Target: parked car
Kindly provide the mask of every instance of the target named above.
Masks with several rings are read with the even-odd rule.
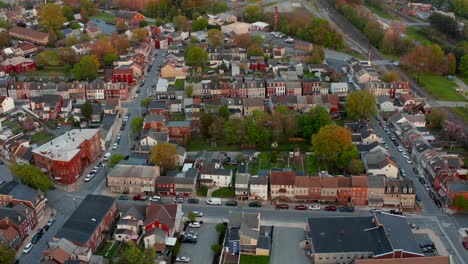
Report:
[[[297,205],[293,208],[296,210],[306,210],[309,208],[305,205]]]
[[[26,254],[27,254],[32,250],[33,246],[33,245],[32,243],[28,243],[23,249],[23,253]]]
[[[124,157],[124,160],[128,160],[130,157],[131,156],[127,155]]]
[[[237,201],[233,200],[229,200],[231,201],[228,201],[224,204],[227,206],[237,206]]]
[[[277,204],[275,208],[278,209],[289,209],[289,205],[285,204]]]
[[[421,200],[419,196],[417,195],[415,196],[416,200],[416,201],[420,202]]]
[[[196,243],[197,241],[197,237],[195,236],[189,236],[185,235],[187,236],[182,236],[181,241],[183,243]]]
[[[251,202],[247,205],[250,207],[261,207],[262,205],[260,202],[256,201],[252,202]]]
[[[160,202],[161,198],[160,196],[153,196],[148,199],[152,202]]]
[[[424,184],[424,188],[428,191],[430,191],[430,186],[428,184]]]
[[[190,262],[190,258],[185,256],[181,256],[176,258],[176,262],[190,263],[188,262]]]
[[[407,177],[407,175],[405,171],[406,170],[401,169],[400,173],[402,177]]]
[[[43,235],[42,229],[41,231],[37,232],[33,237],[31,241],[32,244],[37,244]]]
[[[424,178],[424,177],[421,176],[418,178],[421,184],[426,184],[426,182]]]
[[[193,223],[189,223],[189,227],[194,228],[200,228],[201,226],[200,222],[191,222]]]
[[[121,195],[117,198],[120,200],[128,200],[128,196],[123,194],[124,195]]]
[[[203,212],[199,211],[192,211],[192,213],[193,213],[198,217],[203,217]]]
[[[191,198],[186,201],[189,203],[194,204],[198,204],[199,203],[199,199],[197,198]]]
[[[414,166],[413,171],[415,174],[419,174],[419,172],[417,168],[415,167]]]
[[[403,152],[404,149],[400,146],[397,147],[397,148],[399,152]]]
[[[309,208],[309,210],[319,211],[320,210],[320,206],[318,205],[310,205]]]
[[[325,211],[336,211],[337,209],[337,207],[335,206],[326,206],[325,209]]]
[[[400,210],[397,210],[393,209],[388,212],[391,214],[397,215],[401,215],[404,213]]]
[[[55,222],[55,218],[50,218],[47,223],[47,227],[48,225],[49,227],[53,225]]]
[[[179,196],[174,198],[174,203],[184,203],[184,198]]]
[[[116,143],[114,143],[112,147],[113,150],[116,150],[118,148],[118,144]]]
[[[95,173],[94,172],[90,172],[85,178],[84,181],[87,182],[91,181],[92,179],[95,175]]]
[[[147,200],[147,197],[140,194],[135,195],[133,196],[133,200],[138,201],[138,200],[143,201]]]
[[[354,207],[342,206],[341,206],[338,208],[340,212],[353,212],[355,211]]]

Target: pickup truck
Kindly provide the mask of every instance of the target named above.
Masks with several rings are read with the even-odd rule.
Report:
[[[143,201],[147,200],[147,196],[143,196],[143,195],[138,194],[134,196],[133,195],[133,200],[138,201],[138,200]]]

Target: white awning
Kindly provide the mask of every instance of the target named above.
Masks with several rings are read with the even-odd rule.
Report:
[[[166,237],[165,242],[166,246],[175,246],[177,239],[178,238],[172,237]]]

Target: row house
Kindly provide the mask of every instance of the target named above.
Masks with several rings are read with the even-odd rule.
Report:
[[[42,192],[38,190],[34,189],[22,184],[15,181],[11,181],[0,184],[0,205],[5,206],[23,204],[30,208],[34,211],[34,215],[37,221],[39,221],[43,218],[45,209],[45,198]]]
[[[359,60],[355,58],[351,58],[351,59],[347,61],[346,69],[359,84],[361,84],[374,81],[379,81],[379,75],[374,69],[370,62],[366,61],[359,61]]]
[[[16,78],[13,76],[7,75],[5,76],[1,76],[0,79],[0,96],[4,96],[11,97],[14,99],[16,99],[17,98],[8,91],[10,91],[15,89],[16,85]]]
[[[247,90],[247,98],[265,98],[265,84],[262,79],[254,78],[246,78],[244,81],[245,86]]]
[[[115,83],[125,82],[131,85],[134,81],[134,71],[132,68],[126,67],[120,67],[122,68],[117,68],[113,69],[112,78],[112,82]]]
[[[372,81],[364,84],[364,89],[370,91],[373,95],[377,97],[382,96],[388,96],[393,99],[400,95],[405,94],[409,94],[410,89],[409,88],[409,82],[405,81],[396,81],[388,83],[387,82],[379,81]]]
[[[213,164],[203,164],[200,170],[200,183],[210,188],[219,187],[228,187],[232,186],[232,179],[233,175],[232,170],[223,168],[218,162]]]
[[[29,104],[31,111],[35,112],[42,120],[46,120],[53,119],[57,118],[60,112],[62,104],[63,104],[63,100],[60,95],[47,94],[37,97],[30,97]]]
[[[104,86],[104,95],[105,99],[110,99],[117,98],[123,100],[125,100],[129,98],[129,87],[128,83],[124,82],[119,82],[121,83],[106,83]]]
[[[56,95],[57,93],[57,86],[55,83],[49,82],[45,83],[37,82],[31,82],[24,86],[26,87],[24,88],[29,89],[29,96],[32,97],[39,97],[45,95]]]
[[[174,236],[180,229],[182,221],[182,209],[180,204],[151,204],[146,207],[145,219],[143,224],[144,244],[145,248],[151,248],[159,252],[165,252],[167,239]]]
[[[10,207],[6,207],[0,206],[0,229],[7,229],[13,227],[19,234],[23,238],[31,234],[33,229],[37,226],[38,223],[36,215],[33,209],[22,203],[18,203]]]
[[[293,171],[288,171],[283,170],[279,171],[271,171],[270,176],[270,195],[272,200],[285,200],[294,201],[294,194],[296,173]]]
[[[121,216],[117,223],[116,229],[114,235],[114,239],[120,242],[122,241],[128,243],[133,239],[138,238],[138,234],[140,230],[141,230],[143,226],[144,216],[135,206],[130,206],[127,210],[121,213]]]
[[[131,194],[136,193],[136,194],[141,193],[151,194],[155,192],[156,181],[159,176],[160,178],[160,170],[159,166],[149,166],[127,165],[116,165],[109,173],[107,176],[107,181],[109,189],[112,192],[118,193],[127,192]]]
[[[200,176],[200,171],[196,168],[191,168],[186,171],[174,174],[168,172],[166,176],[162,176],[156,179],[156,193],[162,195],[175,195],[188,197],[196,193],[197,181]]]
[[[26,28],[15,26],[13,26],[9,31],[10,36],[21,40],[25,40],[36,44],[43,45],[47,45],[49,41],[49,35],[46,33],[41,32],[33,30]]]
[[[415,204],[416,191],[414,185],[413,181],[409,180],[385,180],[384,199],[384,206],[393,206],[399,208],[414,208]]]
[[[87,100],[102,100],[105,98],[104,95],[104,86],[105,82],[104,81],[100,79],[96,79],[88,84],[85,89],[86,97]]]
[[[273,96],[277,96],[286,95],[286,82],[284,79],[280,78],[272,79],[270,78],[265,80],[266,86],[266,97],[269,98]]]
[[[302,90],[302,94],[305,95],[316,95],[321,94],[321,90],[322,82],[320,81],[321,80],[317,78],[315,79],[303,79],[301,80]]]
[[[398,166],[395,161],[394,161],[382,151],[379,150],[377,151],[363,154],[363,161],[365,169],[367,174],[376,176],[381,174],[387,178],[391,178],[398,179]]]
[[[286,95],[294,96],[298,96],[302,95],[302,87],[300,82],[298,81],[289,81],[287,82],[286,83]]]

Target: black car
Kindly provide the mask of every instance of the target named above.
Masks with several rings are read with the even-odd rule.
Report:
[[[391,215],[392,214],[397,215],[401,215],[404,213],[402,211],[393,209],[389,211]]]
[[[413,172],[416,174],[419,174],[419,172],[417,168],[413,168]]]
[[[353,212],[355,211],[354,207],[349,207],[341,206],[338,208],[340,212]]]
[[[441,202],[437,197],[434,201],[437,207],[441,208],[442,207],[442,203]]]
[[[229,200],[231,201],[228,201],[224,204],[227,206],[237,206],[237,201],[233,200]]]
[[[420,202],[421,200],[418,195],[415,196],[416,200],[416,201]]]
[[[121,126],[120,131],[123,131],[125,128],[125,126]]]
[[[426,183],[424,178],[423,177],[419,177],[419,180],[421,184],[425,184]]]
[[[189,203],[194,204],[198,204],[199,203],[199,199],[195,198],[191,198],[186,201]]]
[[[197,242],[197,238],[190,236],[182,236],[181,241],[183,243],[195,243]]]
[[[260,207],[263,205],[259,202],[255,201],[253,202],[251,202],[247,205],[250,207]]]
[[[42,230],[40,231],[34,235],[31,241],[32,244],[37,244],[39,240],[40,240],[43,235],[43,231]]]
[[[4,163],[1,159],[0,161],[0,165],[4,165]]]
[[[394,141],[394,145],[397,146],[399,146],[399,143],[396,141]]]
[[[123,158],[126,160],[127,160],[131,157],[128,155],[127,155]]]

